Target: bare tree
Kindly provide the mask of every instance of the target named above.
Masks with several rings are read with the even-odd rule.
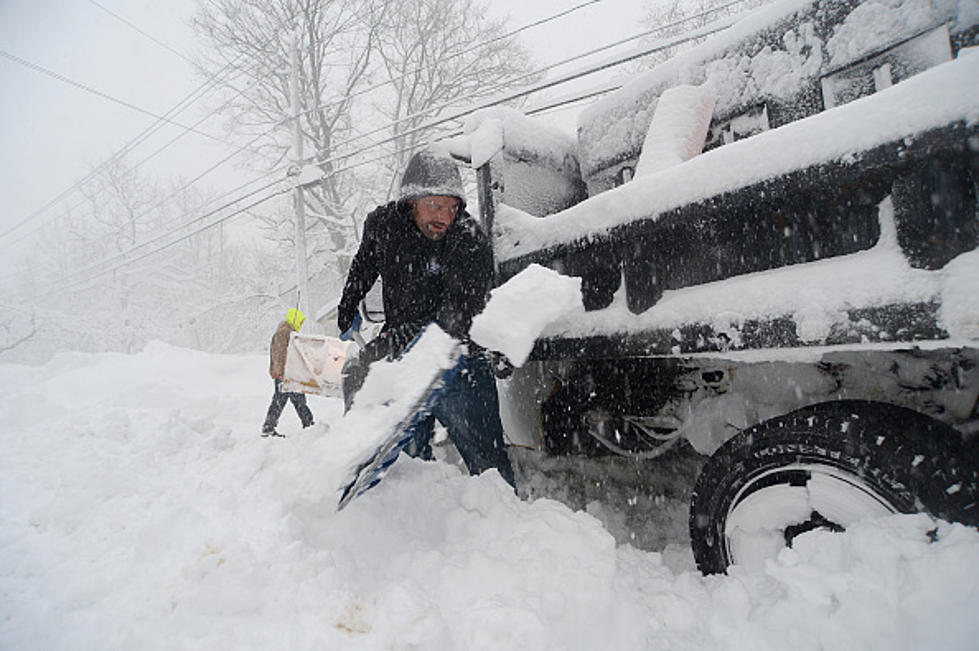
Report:
[[[774,0],[744,0],[740,2],[729,0],[654,0],[647,2],[642,22],[646,28],[657,32],[644,40],[649,42],[687,33],[727,16],[736,15],[771,2]],[[690,48],[703,41],[707,37],[702,37],[680,45],[674,46],[661,50],[641,59],[638,64],[639,68],[646,69],[663,62],[674,56],[679,52]]]
[[[143,179],[121,159],[110,166],[102,166],[83,190],[87,200],[38,231],[35,238],[24,243],[19,269],[10,283],[9,307],[0,306],[0,353],[43,356],[60,349],[136,351],[152,338],[183,345],[200,345],[212,350],[248,349],[265,338],[267,325],[242,316],[269,299],[267,267],[260,269],[255,264],[267,256],[233,242],[221,228],[212,228],[184,238],[172,227],[203,213],[206,199],[177,181],[166,191]],[[23,314],[33,315],[29,329]]]
[[[35,321],[35,315],[32,313],[28,315],[21,314],[19,310],[11,310],[5,306],[0,306],[0,345],[0,354],[13,350],[31,340],[37,332]]]
[[[391,140],[391,155],[386,161],[388,195],[392,194],[407,160],[419,144],[458,129],[459,123],[447,123],[428,129],[419,128],[443,113],[470,106],[478,101],[512,89],[513,84],[529,84],[539,76],[531,74],[532,62],[528,52],[513,39],[505,36],[505,21],[488,19],[489,5],[477,0],[415,0],[399,4],[386,15],[386,21],[379,35],[379,58],[391,85],[375,99],[373,107],[381,117],[380,123],[389,125],[386,132]]]
[[[321,169],[324,180],[304,193],[310,212],[310,241],[316,254],[316,245],[343,250],[356,231],[345,208],[349,196],[357,192],[350,175],[336,174],[338,145],[352,136],[352,108],[358,92],[366,88],[378,25],[392,0],[218,0],[202,4],[194,23],[206,49],[202,65],[208,73],[228,82],[231,96],[229,128],[233,134],[250,138],[266,155],[263,165],[271,168],[287,162],[295,130],[290,81],[294,49],[298,55],[299,79],[299,123],[302,131],[305,156]],[[270,214],[270,235],[289,245],[292,231],[282,223],[286,215]]]
[[[163,198],[155,184],[139,176],[136,170],[122,157],[118,157],[98,167],[98,174],[80,189],[86,200],[83,210],[88,213],[85,223],[90,224],[104,247],[114,253],[130,248],[138,242],[141,234],[159,227],[161,211],[154,208]]]
[[[203,65],[209,73],[232,79],[229,93],[237,93],[229,125],[234,133],[255,138],[269,155],[265,165],[277,165],[286,161],[292,140],[289,75],[294,34],[300,35],[300,116],[306,157],[319,167],[323,179],[304,193],[307,206],[310,270],[330,265],[333,275],[342,275],[357,244],[359,221],[369,206],[387,197],[402,168],[409,149],[443,131],[412,131],[444,110],[499,92],[500,83],[529,69],[529,57],[510,39],[501,39],[502,23],[486,19],[486,7],[472,0],[214,0],[201,6],[195,23],[208,53]],[[286,246],[291,244],[292,232],[287,211],[265,212],[270,235]],[[242,80],[247,80],[248,88],[241,92]]]

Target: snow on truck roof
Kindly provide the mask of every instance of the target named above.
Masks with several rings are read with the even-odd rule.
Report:
[[[712,346],[684,341],[692,332],[724,336],[720,350],[746,351],[759,345],[744,340],[756,323],[788,322],[796,343],[784,345],[788,354],[816,355],[820,346],[858,347],[910,342],[918,346],[975,346],[979,338],[979,250],[965,253],[936,271],[912,268],[895,240],[892,203],[886,199],[878,209],[882,235],[871,250],[666,291],[657,304],[637,315],[628,309],[624,286],[618,289],[610,306],[590,313],[578,305],[546,327],[540,340],[583,342],[591,337],[656,335],[639,343],[648,354],[672,353],[710,352]],[[621,227],[657,220],[682,208],[799,173],[879,164],[875,153],[927,151],[933,144],[955,138],[951,146],[979,150],[979,55],[965,45],[971,37],[958,39],[958,58],[938,65],[928,52],[931,67],[868,96],[819,111],[705,152],[675,166],[635,177],[613,189],[595,192],[590,198],[546,217],[537,217],[500,202],[493,226],[497,262],[539,261],[631,231]],[[945,37],[939,62],[949,59],[948,35],[979,23],[979,3],[972,1],[887,0],[875,2],[789,0],[764,7],[702,45],[663,64],[585,110],[579,120],[579,155],[586,178],[599,157],[627,151],[633,136],[639,143],[629,155],[638,156],[659,94],[678,84],[705,84],[707,79],[688,77],[692,69],[723,76],[741,65],[751,69],[719,91],[715,118],[739,100],[730,89],[745,88],[744,75],[752,78],[754,98],[797,94],[801,79],[818,80],[900,43],[919,40],[924,33]],[[564,159],[570,143],[546,136],[545,126],[513,113],[474,118],[468,129],[469,147],[494,152],[502,145],[537,152],[537,159]],[[815,9],[851,13],[814,31],[798,20],[786,31],[784,22]],[[784,51],[755,44],[750,56],[734,49],[765,29],[782,35]],[[913,327],[890,318],[893,308],[913,311]],[[522,183],[518,168],[507,179],[509,189]],[[944,41],[928,37],[929,48]],[[556,348],[545,355],[561,356]]]
[[[857,163],[861,152],[953,123],[964,123],[972,129],[979,123],[979,55],[973,53],[936,67],[872,95],[704,153],[681,164],[632,181],[592,197],[565,210],[541,219],[501,204],[496,215],[496,254],[499,261],[506,261],[549,247],[602,236],[613,228],[644,219],[652,219],[675,208],[827,162]]]
[[[973,0],[886,0],[860,3],[838,24],[831,24],[833,15],[854,2],[818,2],[811,0],[787,0],[760,7],[695,48],[675,56],[629,82],[619,90],[584,109],[579,116],[579,139],[581,143],[581,167],[587,175],[619,160],[625,152],[638,152],[655,111],[658,96],[667,88],[683,84],[711,86],[717,96],[716,116],[726,116],[741,107],[764,101],[779,100],[791,101],[798,93],[803,80],[816,78],[887,47],[944,24],[952,35],[979,24],[979,4]],[[770,46],[773,39],[778,40],[778,47]]]

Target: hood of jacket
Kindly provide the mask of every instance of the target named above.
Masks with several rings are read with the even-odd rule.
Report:
[[[460,202],[459,212],[465,209],[465,195],[460,172],[456,163],[447,153],[439,149],[427,148],[414,154],[410,160],[402,178],[398,200],[402,202],[428,196],[449,196],[457,198]]]

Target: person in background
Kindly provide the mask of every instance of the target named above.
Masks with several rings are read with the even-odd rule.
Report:
[[[314,420],[303,393],[281,392],[281,385],[284,375],[287,349],[292,331],[298,332],[306,317],[302,312],[294,308],[290,308],[284,321],[280,322],[271,340],[269,373],[274,381],[274,393],[262,429],[262,437],[283,436],[275,430],[286,401],[291,401],[301,421],[303,428],[313,425]]]
[[[466,210],[461,176],[455,162],[446,152],[426,148],[412,156],[402,178],[398,200],[376,208],[366,218],[362,240],[350,267],[338,308],[338,326],[342,339],[349,340],[361,325],[358,307],[379,276],[382,280],[382,300],[386,320],[378,336],[367,344],[358,357],[349,359],[342,370],[342,386],[346,410],[351,407],[354,396],[366,377],[369,365],[382,358],[396,359],[427,323],[434,322],[454,338],[467,343],[468,353],[463,371],[449,384],[431,416],[415,427],[412,442],[405,448],[409,455],[433,460],[431,441],[435,418],[445,426],[471,475],[495,467],[506,481],[515,487],[513,470],[505,446],[493,370],[486,351],[467,338],[472,318],[484,309],[493,278],[492,250],[486,235]]]

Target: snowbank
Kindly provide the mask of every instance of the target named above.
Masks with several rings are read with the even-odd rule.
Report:
[[[0,366],[0,649],[199,649],[203,648],[508,649],[972,649],[979,633],[979,533],[938,522],[937,542],[928,542],[935,523],[925,516],[897,516],[854,526],[844,534],[814,532],[801,537],[761,574],[705,577],[664,563],[664,555],[616,545],[597,519],[549,500],[520,501],[494,472],[472,479],[447,462],[398,461],[384,482],[337,514],[333,441],[342,408],[339,399],[310,397],[318,425],[303,431],[291,410],[284,413],[280,429],[287,439],[263,439],[257,435],[271,391],[265,355],[221,356],[153,344],[137,356],[62,354],[43,367]]]

